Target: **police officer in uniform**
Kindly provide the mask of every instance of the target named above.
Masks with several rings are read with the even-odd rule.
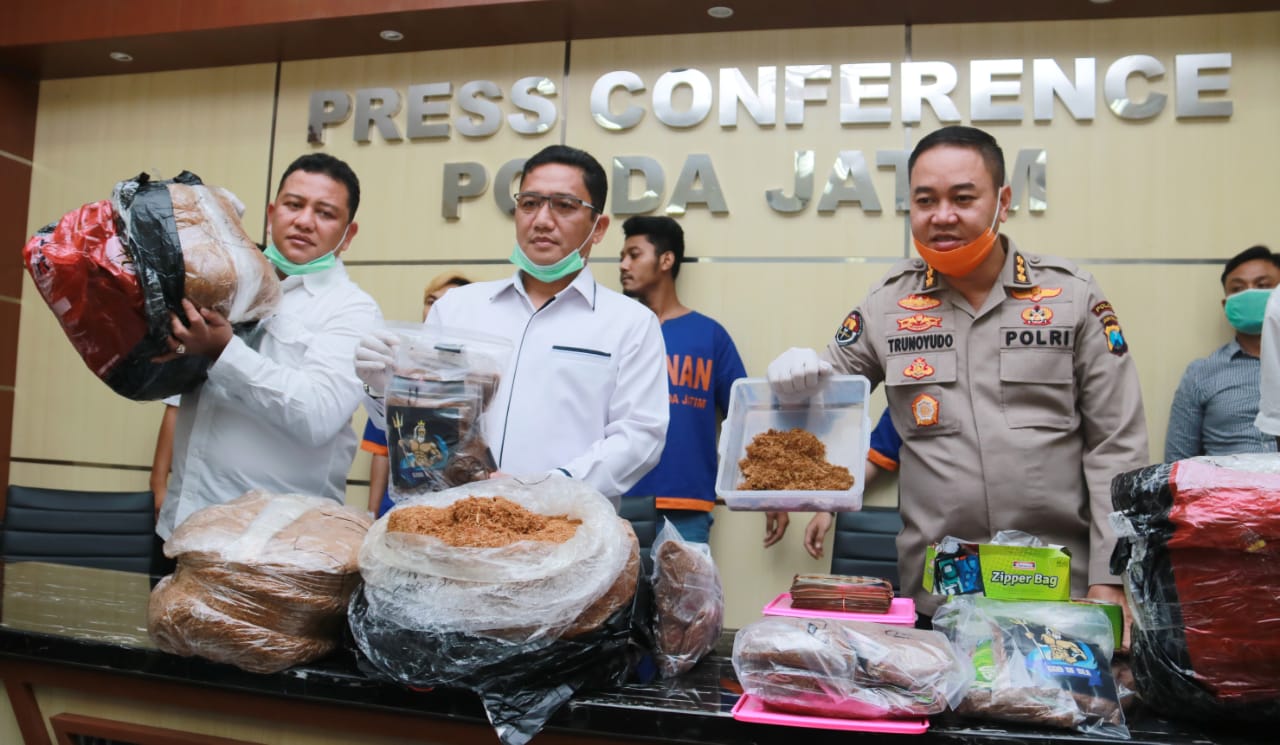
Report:
[[[1124,603],[1122,588],[1107,566],[1115,538],[1108,524],[1111,479],[1117,474],[1149,464],[1148,442],[1137,373],[1115,312],[1092,276],[1065,259],[1024,252],[997,230],[1008,214],[1012,191],[1004,182],[1003,153],[993,137],[981,130],[953,125],[922,138],[909,159],[912,235],[919,257],[899,262],[844,319],[822,356],[809,349],[789,349],[768,366],[769,383],[781,398],[801,399],[813,394],[833,370],[884,382],[894,427],[902,435],[900,505],[904,528],[897,541],[902,586],[923,614],[931,615],[938,602],[921,588],[925,546],[947,535],[987,541],[1002,529],[1018,529],[1069,549],[1072,556],[1072,595]]]

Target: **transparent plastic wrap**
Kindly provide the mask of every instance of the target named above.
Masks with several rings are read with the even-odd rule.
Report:
[[[1085,733],[1125,738],[1129,736],[1111,668],[1114,640],[1112,623],[1101,606],[1042,601],[1005,601],[973,596],[956,596],[940,607],[933,618],[934,628],[943,632],[970,661],[969,670],[972,684],[956,711],[979,718],[1073,729]]]
[[[452,686],[478,692],[500,739],[508,745],[525,743],[580,686],[616,684],[625,679],[632,608],[639,572],[639,545],[627,521],[618,518],[608,500],[586,484],[556,475],[534,483],[513,479],[490,480],[404,499],[372,526],[359,555],[364,585],[352,599],[348,620],[365,669],[382,677],[412,686]],[[535,516],[557,516],[580,522],[564,542],[518,539],[492,548],[450,544],[454,537],[389,530],[399,514],[430,518],[434,527],[467,514],[461,509],[495,498],[514,504]],[[455,528],[460,534],[478,527],[463,519]]]
[[[686,541],[669,521],[665,521],[652,547],[653,563],[652,583],[654,596],[656,662],[659,671],[664,678],[675,677],[693,668],[697,662],[714,648],[723,630],[724,598],[719,574],[708,545]]]
[[[366,515],[325,498],[253,490],[228,503],[201,509],[177,527],[165,547],[165,554],[178,562],[175,573],[162,579],[150,596],[147,631],[160,649],[184,656],[196,655],[258,673],[274,672],[324,656],[337,647],[351,594],[359,583],[357,553],[372,520]]]
[[[88,368],[120,395],[137,400],[153,400],[188,391],[203,381],[209,360],[192,355],[163,363],[153,363],[151,358],[169,353],[170,312],[179,312],[184,295],[199,305],[218,309],[234,324],[250,323],[266,316],[277,306],[281,292],[274,272],[238,222],[244,207],[226,190],[204,186],[196,175],[184,172],[172,181],[153,181],[145,174],[116,184],[112,199],[85,205],[37,232],[24,247],[24,260],[36,286]]]
[[[963,698],[972,674],[941,633],[867,622],[769,616],[740,628],[735,638],[732,663],[745,692],[765,702],[771,708],[798,714],[862,719],[917,718],[940,713]]]
[[[1193,458],[1139,469],[1117,476],[1112,483],[1113,523],[1119,538],[1111,569],[1124,578],[1134,613],[1130,659],[1139,695],[1147,704],[1169,716],[1280,724],[1280,454],[1246,454]]]
[[[496,390],[511,355],[511,344],[507,339],[465,329],[388,324],[401,335],[394,372],[386,394],[385,407],[388,450],[391,467],[390,490],[393,502],[412,495],[434,492],[487,478],[497,467],[484,432],[482,413]]]

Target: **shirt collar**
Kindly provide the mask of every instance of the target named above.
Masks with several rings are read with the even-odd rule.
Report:
[[[594,310],[596,301],[597,285],[588,265],[585,265],[567,288],[558,293],[557,297],[569,294],[579,296],[588,306]],[[518,293],[527,301],[529,301],[528,295],[520,279],[520,271],[516,270],[507,280],[498,286],[489,298],[491,302],[497,299],[504,293],[510,291]]]
[[[347,277],[344,264],[339,258],[332,268],[323,271],[300,275],[286,276],[281,282],[281,291],[288,291],[299,286],[303,287],[311,295],[318,295],[327,288]]]

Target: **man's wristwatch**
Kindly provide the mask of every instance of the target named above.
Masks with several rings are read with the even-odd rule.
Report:
[[[384,398],[384,396],[375,392],[367,383],[363,383],[363,389],[365,394],[374,399],[380,400]]]

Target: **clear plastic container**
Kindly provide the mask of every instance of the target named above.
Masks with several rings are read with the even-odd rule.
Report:
[[[804,402],[783,404],[773,395],[767,380],[760,378],[743,378],[734,382],[731,391],[729,409],[720,434],[716,493],[731,510],[758,511],[855,511],[861,508],[871,424],[867,409],[870,383],[864,376],[833,375],[815,396]],[[817,437],[826,447],[826,462],[846,467],[853,477],[853,486],[848,490],[782,491],[739,490],[743,478],[738,462],[746,456],[746,448],[757,435],[772,429],[787,431],[794,428],[803,429]]]

